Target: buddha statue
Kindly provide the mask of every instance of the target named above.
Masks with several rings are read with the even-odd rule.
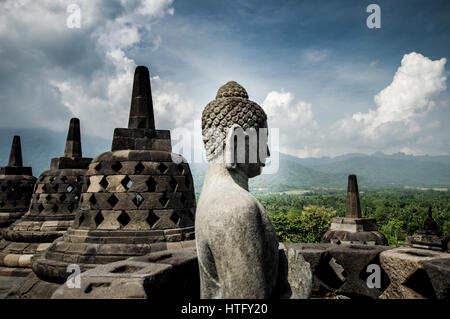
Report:
[[[202,115],[202,132],[208,163],[208,168],[197,206],[196,221],[196,241],[200,274],[201,298],[253,298],[264,299],[272,297],[276,289],[279,259],[279,245],[275,230],[268,215],[261,204],[248,190],[248,179],[259,175],[265,165],[266,158],[270,156],[267,144],[267,116],[259,105],[249,100],[246,90],[236,82],[229,82],[218,90],[217,97],[204,108]]]

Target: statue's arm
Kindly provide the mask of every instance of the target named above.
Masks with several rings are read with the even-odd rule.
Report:
[[[269,298],[273,289],[273,279],[276,274],[278,259],[277,242],[271,243],[267,243],[273,239],[266,237],[264,221],[261,217],[261,212],[256,204],[246,208],[240,208],[239,211],[228,212],[230,217],[227,222],[217,234],[214,246],[214,257],[222,291],[222,298],[255,298],[262,299]]]

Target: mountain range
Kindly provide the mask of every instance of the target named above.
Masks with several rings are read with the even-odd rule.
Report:
[[[450,155],[430,156],[426,155],[418,156],[399,153],[389,155],[379,152],[370,155],[357,153],[347,154],[335,157],[299,158],[279,152],[279,171],[275,174],[264,174],[250,180],[249,186],[252,191],[259,193],[278,192],[324,188],[346,188],[348,174],[357,174],[360,187],[367,188],[399,187],[436,188],[450,188]],[[66,134],[45,129],[16,129],[0,128],[0,165],[7,165],[13,135],[21,135],[24,165],[32,166],[34,175],[38,175],[49,168],[51,158],[63,155],[65,144]],[[110,149],[111,140],[90,136],[82,135],[83,157],[94,157]],[[206,164],[190,163],[197,193],[200,191],[207,168]]]

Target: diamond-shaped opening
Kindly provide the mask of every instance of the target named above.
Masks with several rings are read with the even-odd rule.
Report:
[[[167,203],[168,203],[169,199],[166,194],[165,192],[159,199],[160,204],[161,202],[162,207],[166,207]]]
[[[113,194],[107,199],[109,200],[107,200],[109,204],[110,204],[113,209],[114,207],[118,202],[119,201],[115,195]]]
[[[116,173],[119,172],[122,167],[122,164],[119,162],[115,162],[117,163],[114,163],[111,167]]]
[[[55,179],[53,176],[48,180],[51,182],[53,182]]]
[[[68,210],[71,214],[74,210],[74,206],[71,202],[67,207]]]
[[[99,171],[103,168],[102,167],[101,163],[99,163],[93,168],[97,171]]]
[[[186,177],[185,180],[185,184],[187,188],[189,188],[191,184],[190,178]]]
[[[155,214],[151,211],[150,210],[148,217],[147,216],[146,220],[150,227],[154,227],[153,226],[160,218]]]
[[[135,174],[141,174],[145,168],[145,167],[140,161],[135,167]]]
[[[57,184],[56,183],[53,187],[54,192],[58,192],[59,189],[59,185]]]
[[[163,163],[160,163],[157,168],[158,168],[159,171],[164,174],[165,173],[167,172],[168,168],[168,166]]]
[[[68,185],[66,189],[67,191],[67,192],[71,193],[73,191],[74,187],[70,185],[69,186]]]
[[[78,225],[80,226],[83,222],[85,218],[84,216],[84,212],[82,212],[79,217]]]
[[[44,207],[41,203],[38,207],[38,210],[40,214],[44,209]]]
[[[187,199],[187,198],[183,192],[180,199],[180,200],[183,205],[184,205]]]
[[[76,177],[75,180],[76,183],[80,183],[82,180],[82,176],[80,175]]]
[[[152,177],[149,177],[149,178],[146,183],[148,188],[148,191],[151,192],[155,192],[156,190],[157,183],[156,182]]]
[[[65,194],[63,193],[59,198],[60,201],[63,202],[64,202],[66,198],[67,198]]]
[[[39,180],[40,182],[44,182],[43,181],[45,177],[46,176],[41,176]]]
[[[62,179],[63,184],[64,183],[67,181],[67,177],[66,176],[62,176],[61,181]]]
[[[42,187],[42,191],[45,192],[47,191],[47,186],[45,183]]]
[[[180,175],[183,175],[184,173],[184,166],[181,164],[180,163],[177,167],[177,169]]]
[[[345,282],[345,278],[342,274],[344,271],[343,267],[339,264],[338,264],[334,258],[331,258],[328,263],[320,263],[318,267],[315,272],[319,279],[327,286],[331,288],[336,289],[340,288]]]
[[[411,275],[411,276],[406,279],[403,285],[411,289],[428,299],[437,299],[431,282],[429,277],[424,269],[418,269],[418,270]]]
[[[175,212],[173,212],[170,217],[170,218],[176,225],[179,222],[180,218],[180,216]]]
[[[99,183],[99,185],[103,187],[105,189],[107,188],[109,183],[108,182],[106,176],[103,176],[103,177]]]
[[[52,195],[48,194],[47,195],[45,198],[46,201],[50,201],[51,200],[51,196]]]
[[[97,201],[94,194],[93,193],[89,199],[89,202],[93,205],[94,205],[98,202]]]
[[[121,182],[122,186],[127,190],[129,190],[131,187],[133,183],[129,177],[128,176],[128,175],[124,177]]]
[[[178,185],[177,181],[172,177],[172,178],[169,183],[170,186],[172,191],[175,192],[177,191]]]
[[[193,221],[194,221],[195,217],[191,210],[187,210],[187,214],[189,218]]]
[[[144,201],[144,197],[140,194],[138,193],[134,196],[136,197],[132,200],[136,207],[139,208],[142,204]]]
[[[124,211],[123,210],[119,216],[118,216],[117,220],[122,226],[126,226],[131,220],[127,213]]]
[[[97,227],[103,222],[104,218],[101,212],[98,212],[94,219],[96,226]]]
[[[362,268],[359,274],[359,277],[362,282],[367,282],[368,277],[372,274],[371,273],[367,271],[367,267],[372,264],[381,265],[380,259],[378,254],[374,259],[369,262],[366,266]],[[390,285],[390,279],[381,266],[380,265],[381,275],[380,281],[381,285],[380,290],[383,291]]]
[[[52,209],[55,214],[59,209],[59,208],[56,204],[52,206]]]

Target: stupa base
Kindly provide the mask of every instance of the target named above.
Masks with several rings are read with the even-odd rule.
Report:
[[[40,255],[36,255],[32,262],[32,267],[34,271],[40,279],[56,283],[64,283],[72,272],[68,270],[68,266],[72,264],[76,264],[82,272],[101,265],[126,259],[131,257],[140,256],[153,252],[183,248],[195,246],[195,240],[193,240],[193,233],[186,233],[190,235],[185,240],[170,242],[149,242],[149,238],[141,237],[141,243],[110,243],[74,242],[70,235],[64,235],[68,237],[66,238],[57,239],[46,252]],[[124,239],[119,237],[113,237],[118,241]],[[67,238],[73,241],[68,243]],[[69,233],[75,231],[69,229]],[[148,243],[143,243],[145,239]]]
[[[0,228],[6,228],[8,227],[16,221],[20,219],[26,212],[24,211],[22,212],[1,212],[0,215]]]
[[[9,267],[0,267],[0,276],[15,277],[25,277],[29,275],[32,271],[31,268],[27,268]]]
[[[405,245],[415,248],[425,249],[439,251],[448,251],[450,242],[450,237],[442,237],[435,235],[421,234],[417,234],[419,235],[409,236],[406,238]]]

